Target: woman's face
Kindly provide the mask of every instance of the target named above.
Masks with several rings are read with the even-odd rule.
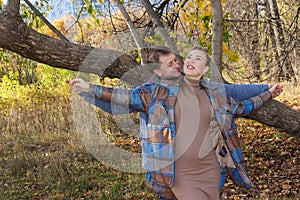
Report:
[[[191,50],[188,54],[184,62],[184,68],[183,66],[184,73],[187,78],[198,80],[208,71],[209,67],[209,66],[206,65],[207,61],[207,57],[206,52],[203,52],[205,51],[194,49],[196,50]]]

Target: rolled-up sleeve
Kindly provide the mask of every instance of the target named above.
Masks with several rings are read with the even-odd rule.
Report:
[[[246,115],[253,111],[253,110],[257,109],[262,106],[268,101],[272,98],[272,94],[269,90],[267,91],[262,93],[247,100],[237,101],[232,98],[230,98],[231,105],[233,108],[233,112],[234,116],[241,116]]]

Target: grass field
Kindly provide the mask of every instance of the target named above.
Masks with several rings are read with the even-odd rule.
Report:
[[[118,171],[104,165],[90,154],[82,143],[81,137],[75,130],[71,107],[69,98],[49,98],[44,101],[40,101],[38,96],[31,97],[31,104],[25,104],[18,100],[12,103],[2,105],[0,121],[1,134],[0,141],[0,199],[81,199],[159,199],[151,193],[144,187],[144,173],[127,173]],[[222,199],[300,199],[300,152],[299,141],[289,135],[251,120],[238,119],[238,125],[245,151],[246,164],[249,176],[256,186],[256,189],[249,191],[237,188],[228,182],[222,194]],[[140,152],[139,140],[126,136],[111,122],[110,116],[104,113],[99,113],[108,120],[102,122],[110,140],[115,144],[128,150]],[[300,87],[285,84],[285,91],[278,100],[287,104],[296,109],[300,110]]]

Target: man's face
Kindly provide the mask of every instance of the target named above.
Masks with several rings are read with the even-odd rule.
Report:
[[[181,73],[180,72],[180,66],[178,61],[173,53],[168,53],[170,54],[162,55],[159,58],[160,62],[160,66],[159,69],[155,69],[154,71],[155,75],[156,73],[160,78],[169,80],[171,79],[174,79],[179,77]]]

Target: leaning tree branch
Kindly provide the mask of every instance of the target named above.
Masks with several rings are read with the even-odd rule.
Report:
[[[69,70],[85,72],[97,74],[101,76],[105,76],[109,74],[111,78],[120,78],[124,72],[128,71],[137,65],[136,61],[125,53],[106,49],[96,49],[90,46],[70,43],[39,33],[26,25],[19,14],[17,15],[13,12],[9,12],[5,8],[0,14],[0,48],[12,51],[22,56],[53,67],[67,69]],[[119,70],[111,70],[119,67],[122,66]],[[86,60],[87,56],[89,60]]]
[[[300,139],[300,111],[292,109],[292,108],[275,100],[272,100],[268,102],[262,107],[248,115],[247,118],[253,119],[269,126],[277,128],[282,131],[284,131],[299,139]]]

